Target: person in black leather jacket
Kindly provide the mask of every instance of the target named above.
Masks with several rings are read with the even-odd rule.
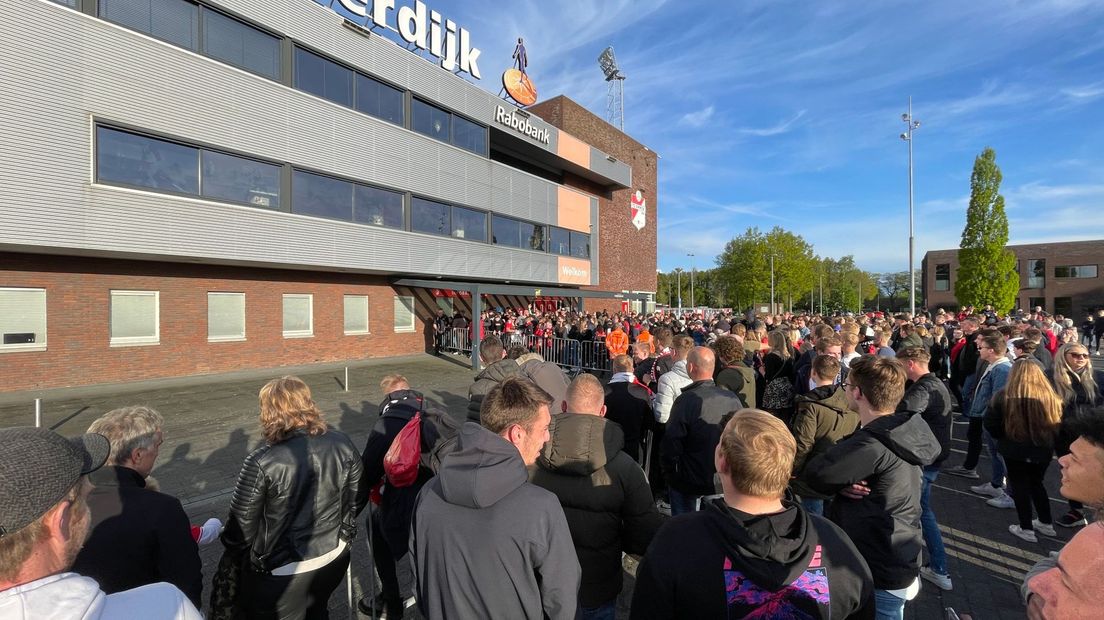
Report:
[[[228,550],[242,550],[245,554],[235,608],[239,616],[252,619],[326,617],[327,601],[342,579],[349,562],[349,545],[357,533],[355,518],[362,507],[357,498],[362,472],[361,456],[347,435],[328,427],[311,396],[309,387],[300,379],[288,376],[268,382],[260,391],[260,422],[266,443],[245,458],[231,502],[230,516],[222,540]]]

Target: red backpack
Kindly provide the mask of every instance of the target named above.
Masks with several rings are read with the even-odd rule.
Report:
[[[445,412],[434,409],[426,410],[423,396],[411,391],[410,397],[390,403],[380,415],[387,417],[392,404],[397,405],[396,409],[406,408],[408,412],[413,400],[417,410],[395,437],[384,457],[383,463],[385,475],[389,484],[394,487],[408,487],[417,480],[421,468],[425,467],[436,474],[441,458],[453,450],[458,438],[460,424]]]

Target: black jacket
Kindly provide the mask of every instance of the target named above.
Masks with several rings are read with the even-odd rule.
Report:
[[[714,452],[719,441],[721,430],[720,422],[726,414],[744,407],[737,395],[715,385],[711,379],[692,383],[686,387],[673,403],[660,450],[662,468],[668,482],[676,490],[692,495],[706,495],[714,493],[713,477],[715,473]]]
[[[358,501],[362,469],[361,457],[347,435],[332,428],[320,435],[310,436],[301,431],[276,444],[266,444],[245,458],[231,502],[230,517],[221,539],[228,548],[249,547],[250,563],[255,571],[266,572],[289,563],[321,556],[335,549],[341,541],[350,542],[356,535],[355,518],[362,506]]]
[[[1022,440],[1015,440],[1007,436],[1005,429],[1005,419],[1008,412],[1008,403],[1005,390],[1001,389],[994,396],[987,407],[984,422],[985,428],[996,441],[998,451],[1005,459],[1041,464],[1050,462],[1054,453],[1054,445],[1053,436],[1046,441],[1036,443],[1030,439]]]
[[[473,384],[469,389],[469,404],[467,410],[467,418],[477,424],[480,420],[480,410],[483,399],[490,390],[505,379],[520,373],[520,368],[515,360],[505,358],[485,367],[477,376]]]
[[[929,372],[907,388],[903,398],[896,411],[920,415],[927,423],[940,445],[940,453],[932,464],[939,465],[950,455],[951,445],[952,413],[953,399],[943,382],[934,374]]]
[[[529,481],[554,493],[562,505],[582,571],[579,604],[585,608],[596,607],[616,599],[622,588],[622,552],[643,555],[662,522],[654,503],[649,485],[640,466],[622,451],[623,440],[620,427],[601,417],[590,415],[562,414],[553,417],[550,441],[545,444],[536,468],[531,469]]]
[[[918,577],[922,544],[920,513],[921,467],[930,464],[941,452],[938,441],[923,418],[900,413],[878,417],[808,464],[805,482],[817,492],[832,495],[852,484],[864,480],[871,491],[870,495],[858,500],[836,495],[831,503],[828,516],[848,534],[867,562],[875,579],[875,587],[881,589],[904,589]]]
[[[72,567],[72,571],[95,579],[105,593],[110,594],[162,581],[170,583],[181,589],[197,607],[201,607],[202,575],[198,548],[191,534],[191,526],[179,500],[174,497],[145,488],[145,481],[136,470],[120,466],[106,466],[88,476],[95,487],[86,499],[90,510],[90,534]]]
[[[951,373],[952,384],[961,389],[969,376],[975,374],[980,357],[976,342],[979,333],[976,332],[966,337],[966,343],[959,352],[952,366]]]
[[[624,434],[624,451],[635,461],[640,462],[647,431],[656,425],[651,403],[651,392],[643,385],[622,381],[610,382],[605,389],[606,419],[619,425]]]
[[[809,515],[797,504],[786,502],[782,512],[769,515],[750,515],[727,506],[722,499],[704,502],[701,511],[672,518],[659,532],[638,569],[631,610],[631,619],[658,619],[683,618],[703,620],[753,617],[772,618],[874,618],[872,573],[850,540],[837,526],[822,517]]]
[[[719,368],[714,374],[714,380],[717,385],[738,395],[746,407],[755,406],[756,382],[755,371],[741,361],[737,361],[731,365]]]

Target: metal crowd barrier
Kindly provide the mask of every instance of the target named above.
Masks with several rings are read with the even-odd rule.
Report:
[[[522,345],[529,351],[541,354],[546,361],[552,362],[567,370],[610,372],[611,368],[609,354],[605,343],[601,341],[578,341],[571,339],[553,337],[529,335],[514,332],[500,334],[504,347],[508,349],[514,345]],[[441,351],[470,354],[473,349],[470,328],[451,328],[442,335]]]
[[[470,354],[472,350],[472,342],[470,328],[451,328],[445,332],[439,335],[443,339],[440,348],[443,351]]]

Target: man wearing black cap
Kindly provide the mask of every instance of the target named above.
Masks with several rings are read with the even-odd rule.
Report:
[[[93,579],[67,572],[88,535],[90,515],[86,500],[91,487],[86,476],[103,465],[111,448],[103,435],[89,434],[70,441],[49,430],[37,428],[7,428],[0,432],[0,516],[0,619],[67,618],[94,619],[131,618],[201,620],[200,614],[180,590],[168,584],[155,584],[106,596]]]

